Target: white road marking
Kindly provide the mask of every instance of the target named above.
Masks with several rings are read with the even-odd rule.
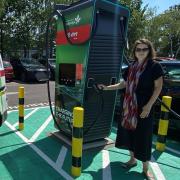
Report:
[[[8,109],[18,109],[18,106],[14,106],[12,107],[8,106]]]
[[[180,155],[180,151],[175,150],[169,147],[165,147],[165,149],[174,153],[178,155]]]
[[[45,101],[44,103],[30,104],[24,105],[24,108],[34,107],[38,107],[39,105],[39,107],[44,106],[49,106],[49,105],[48,101],[47,104]],[[8,106],[9,111],[10,110],[14,110],[12,109],[17,110],[18,110],[18,106]],[[51,106],[54,106],[54,102],[50,103],[53,105]]]
[[[39,105],[37,104],[29,104],[29,106],[33,107],[37,107]]]
[[[33,110],[37,108],[38,107],[33,107],[29,108],[25,108],[24,110]],[[13,112],[17,112],[19,110],[17,109],[13,110],[8,110],[8,113]],[[49,108],[49,106],[41,106],[39,107],[38,108],[38,109]],[[54,107],[53,105],[52,107]]]
[[[64,171],[61,168],[65,158],[66,151],[65,149],[61,149],[60,153],[57,160],[55,164],[53,164],[55,163],[50,161],[52,161],[51,159],[49,160],[44,153],[33,144],[25,137],[20,133],[18,132],[15,133],[28,144],[31,146],[32,144],[32,147],[31,148],[39,154],[43,159],[47,161],[48,165],[49,164],[57,171],[61,174],[62,173],[60,170]],[[112,179],[111,174],[110,162],[109,158],[109,154],[107,150],[103,150],[103,180],[110,180]],[[152,155],[152,162],[150,162],[150,165],[155,175],[158,180],[165,180],[165,178],[160,169],[158,165],[158,163],[156,163],[154,158]],[[168,147],[166,147],[166,149],[179,155],[180,153],[180,152]],[[11,125],[7,122],[5,122],[8,127],[13,130],[16,131],[16,129]],[[18,110],[14,110],[12,111],[8,111],[8,114],[14,111],[16,111]],[[45,108],[43,107],[38,107],[41,108]],[[36,109],[32,108],[30,109],[34,109],[34,110]],[[154,141],[153,144],[155,144]],[[60,161],[63,160],[63,162]],[[68,173],[67,176],[69,176]],[[65,175],[66,177],[66,172]],[[70,178],[72,179],[71,176]]]
[[[62,168],[64,162],[67,152],[67,148],[63,146],[62,147],[58,156],[56,163],[57,168]]]
[[[150,164],[150,165],[154,174],[155,174],[157,180],[165,180],[165,178],[162,172],[161,171],[161,170],[158,165],[155,161],[154,157],[152,155],[151,158],[152,163],[151,161]]]
[[[8,92],[5,94],[10,95],[18,94],[18,92]]]
[[[103,172],[103,180],[111,180],[112,179],[111,172],[110,161],[109,156],[109,152],[106,150],[102,150],[102,156],[103,166],[102,164]]]
[[[55,162],[54,162],[44,153],[35,145],[33,143],[29,142],[29,140],[18,131],[9,123],[6,120],[5,124],[12,130],[26,143],[42,158],[43,159],[53,168],[62,176],[66,179],[69,180],[73,180],[73,178],[67,173],[62,169],[57,167]]]
[[[180,155],[180,151],[178,151],[167,146],[166,145],[165,149],[178,155]],[[157,145],[155,144],[157,143],[153,142],[154,145]]]
[[[32,142],[34,142],[36,139],[44,129],[45,129],[52,119],[52,115],[51,115],[46,119],[45,123],[43,123],[41,127],[36,131],[29,141]]]
[[[35,109],[29,113],[24,117],[24,121],[25,120],[38,110],[40,108],[37,108]],[[18,126],[19,122],[15,122],[17,123],[13,124],[13,128],[14,127]]]

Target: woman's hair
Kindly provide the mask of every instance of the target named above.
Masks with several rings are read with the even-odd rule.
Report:
[[[144,44],[148,46],[149,50],[149,52],[147,56],[147,59],[155,59],[156,55],[154,48],[151,42],[147,39],[140,39],[136,41],[133,48],[132,53],[132,58],[135,60],[137,60],[137,57],[135,55],[136,48],[138,44]]]

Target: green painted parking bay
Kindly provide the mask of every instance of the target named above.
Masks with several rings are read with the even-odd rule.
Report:
[[[48,134],[51,132],[57,131],[55,130],[49,107],[37,107],[39,108],[27,109],[25,111],[25,127],[23,131],[18,131],[18,111],[9,111],[7,120],[0,129],[0,180],[9,180],[14,179],[18,180],[31,179],[37,180],[41,179],[46,180],[62,179],[95,180],[107,180],[132,179],[139,180],[144,179],[141,173],[142,166],[140,162],[138,162],[138,166],[131,169],[132,170],[127,171],[121,167],[121,162],[127,161],[129,157],[128,151],[119,149],[113,147],[106,149],[98,149],[96,148],[84,151],[82,161],[82,173],[80,177],[75,178],[71,176],[71,148],[67,145],[55,137]],[[167,147],[165,152],[159,152],[155,150],[155,145],[153,146],[152,153],[152,162],[150,163],[150,167],[156,178],[160,180],[167,179],[179,180],[180,174],[180,143],[175,141],[167,140]],[[116,127],[114,126],[111,134],[109,137],[114,140],[116,136]],[[156,142],[156,136],[154,136],[153,144]]]

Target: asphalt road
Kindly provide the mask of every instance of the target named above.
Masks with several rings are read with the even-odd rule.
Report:
[[[21,86],[23,86],[25,90],[24,101],[25,99],[25,107],[30,107],[47,105],[48,103],[47,84],[48,83],[23,83],[19,81],[16,81],[12,82],[8,82],[6,83],[7,89],[7,94],[8,104],[9,110],[16,109],[17,109],[18,103],[18,88]],[[50,81],[50,87],[51,97],[51,101],[54,102],[54,99],[55,85],[54,81]]]

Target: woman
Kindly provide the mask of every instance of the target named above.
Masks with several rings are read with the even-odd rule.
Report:
[[[152,138],[153,130],[152,107],[159,95],[161,91],[163,82],[163,71],[160,64],[152,60],[155,58],[155,52],[151,42],[146,39],[141,39],[136,41],[133,50],[133,57],[134,61],[132,62],[123,76],[124,80],[118,84],[107,86],[101,84],[97,85],[104,90],[114,90],[121,89],[125,88],[125,93],[123,105],[123,109],[122,120],[118,128],[117,136],[116,141],[116,147],[124,147],[130,151],[130,157],[129,161],[123,164],[124,167],[129,168],[137,165],[137,159],[143,162],[143,174],[149,178],[153,175],[148,171],[149,161],[151,157]]]

